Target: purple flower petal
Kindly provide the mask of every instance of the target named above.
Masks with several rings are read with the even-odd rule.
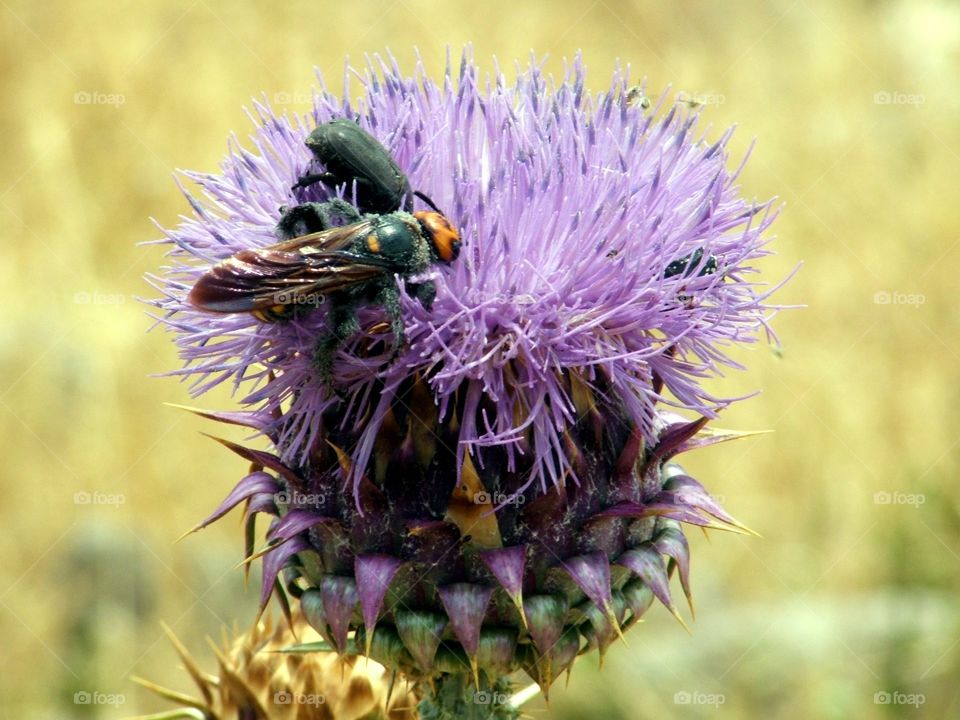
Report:
[[[191,529],[187,534],[197,531],[209,525],[222,517],[242,501],[262,493],[275,493],[279,488],[276,479],[264,472],[258,471],[244,477],[208,517]]]
[[[631,611],[632,615],[631,623],[637,621],[647,612],[655,597],[649,585],[648,585],[638,578],[625,585],[622,591],[627,605]]]
[[[618,632],[624,620],[626,607],[623,597],[618,593],[613,603],[614,607],[614,618],[610,617],[595,605],[590,605],[584,610],[589,624],[585,630],[589,648],[597,648],[599,652],[599,657],[601,668],[608,648],[617,637],[622,634]]]
[[[303,480],[297,473],[281,462],[279,458],[269,453],[248,448],[224,439],[209,435],[208,436],[250,462],[274,471],[297,488],[303,488]]]
[[[457,583],[437,588],[441,601],[449,617],[453,632],[463,647],[471,661],[475,662],[481,627],[493,589],[489,586],[467,583]]]
[[[322,598],[321,592],[314,587],[305,591],[299,600],[300,608],[307,622],[326,640],[332,642],[332,636],[327,621]]]
[[[247,427],[260,431],[265,430],[271,423],[271,418],[256,411],[213,411],[179,405],[171,405],[190,412],[201,417],[219,422]]]
[[[415,661],[423,671],[429,671],[433,666],[434,658],[441,642],[442,634],[447,624],[447,619],[438,613],[404,610],[396,612],[396,626],[401,639]]]
[[[483,669],[490,676],[506,675],[511,671],[517,644],[517,632],[510,628],[493,627],[482,630],[479,639],[476,660],[478,667]]]
[[[671,557],[676,564],[679,571],[680,582],[692,614],[693,614],[693,604],[689,578],[690,566],[690,554],[687,540],[681,531],[675,528],[664,528],[653,541],[654,548],[661,554]]]
[[[526,619],[523,607],[523,597],[522,593],[523,579],[526,560],[526,546],[510,546],[480,552],[479,555],[481,559],[507,593],[511,600],[519,610],[522,620],[526,625]]]
[[[644,449],[644,440],[643,433],[637,428],[633,428],[617,460],[613,473],[613,487],[611,500],[616,501],[637,502],[640,498],[640,494],[637,479],[637,463]]]
[[[726,512],[706,490],[700,483],[693,478],[685,475],[677,475],[670,478],[664,486],[665,491],[662,496],[679,505],[691,507],[701,510],[734,527],[745,528],[742,524]]]
[[[387,555],[356,555],[354,563],[354,570],[364,622],[368,656],[373,637],[375,625],[381,612],[383,601],[390,584],[402,564],[398,558]]]
[[[651,462],[656,461],[662,462],[668,460],[676,454],[684,444],[698,433],[706,425],[708,418],[702,417],[694,421],[674,423],[667,427],[660,435],[651,452]]]
[[[609,561],[605,553],[598,552],[587,555],[578,556],[566,559],[562,564],[570,576],[593,603],[609,618],[612,625],[619,631],[619,625],[615,617],[612,600],[610,569]]]
[[[525,614],[527,618],[529,632],[535,647],[541,656],[547,657],[558,641],[563,631],[565,617],[568,609],[568,605],[565,599],[558,595],[535,595],[524,599]]]
[[[616,563],[626,567],[643,580],[657,598],[669,610],[685,629],[687,627],[672,601],[669,588],[669,577],[662,557],[652,545],[645,544],[639,547],[627,550],[617,558]]]
[[[278,523],[273,527],[268,535],[268,539],[286,541],[307,530],[323,522],[332,522],[333,519],[300,509],[295,509],[290,511],[280,519]]]
[[[353,578],[331,575],[325,575],[320,584],[320,589],[325,618],[330,629],[332,638],[339,652],[344,652],[347,646],[347,636],[349,631],[351,618],[359,600],[356,583]]]
[[[263,557],[262,568],[262,579],[260,599],[260,610],[264,609],[274,588],[274,584],[281,570],[288,560],[297,553],[309,548],[308,542],[302,538],[294,538],[294,539],[270,549]]]
[[[276,492],[276,484],[271,492],[258,493],[250,497],[244,516],[246,520],[258,513],[264,513],[273,515],[277,514],[276,502],[275,498]]]

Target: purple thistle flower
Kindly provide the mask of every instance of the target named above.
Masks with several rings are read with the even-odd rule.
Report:
[[[704,429],[707,421],[737,398],[715,397],[701,383],[736,364],[726,351],[769,330],[771,288],[753,279],[775,214],[771,203],[749,203],[740,196],[727,151],[731,130],[712,143],[698,133],[696,112],[636,105],[627,72],[617,71],[607,93],[589,94],[579,57],[558,84],[543,75],[535,62],[510,86],[499,72],[482,79],[466,54],[456,75],[449,64],[442,85],[434,84],[419,65],[414,77],[404,77],[395,63],[374,59],[360,76],[364,93],[356,107],[320,88],[309,117],[275,116],[264,103],[254,104],[252,151],[234,141],[219,174],[186,173],[205,197],[189,199],[195,215],[165,233],[171,264],[150,280],[162,292],[159,321],[174,332],[194,396],[228,381],[239,394],[244,412],[203,412],[214,420],[248,426],[271,440],[272,453],[222,442],[254,466],[199,529],[245,502],[248,557],[263,555],[262,606],[275,591],[297,597],[304,616],[341,654],[366,654],[414,679],[423,701],[443,705],[445,677],[459,698],[467,676],[479,687],[502,688],[507,675],[521,667],[545,689],[582,651],[606,648],[657,599],[680,619],[668,586],[674,569],[691,604],[689,549],[681,524],[745,531],[673,458],[680,453],[738,436]],[[293,190],[302,175],[323,171],[303,141],[318,124],[351,117],[386,147],[415,189],[426,193],[459,229],[463,244],[459,259],[410,279],[435,283],[436,299],[427,305],[397,276],[404,343],[391,357],[388,309],[369,303],[358,312],[360,330],[338,347],[330,383],[317,360],[318,345],[331,329],[324,305],[284,321],[264,322],[247,313],[211,314],[189,305],[187,294],[212,266],[244,250],[273,245],[282,207],[331,199],[324,184]],[[265,548],[253,553],[256,515],[273,515]],[[353,187],[339,187],[339,198],[357,204]]]
[[[322,84],[309,117],[275,116],[266,104],[254,103],[252,152],[233,138],[219,174],[183,173],[202,188],[203,200],[186,193],[195,215],[165,233],[172,263],[154,283],[165,295],[155,303],[180,348],[194,397],[227,380],[244,393],[240,401],[254,410],[247,421],[272,439],[285,462],[304,462],[325,431],[325,414],[346,402],[342,423],[366,423],[352,459],[354,468],[365,468],[385,412],[404,379],[418,372],[426,378],[443,415],[459,390],[473,407],[484,397],[495,401],[494,415],[459,428],[459,453],[478,446],[502,445],[512,466],[521,452],[536,458],[528,481],[544,490],[573,469],[557,438],[577,420],[572,398],[559,379],[565,370],[578,370],[590,385],[601,373],[618,396],[599,400],[620,403],[650,442],[660,427],[656,403],[666,403],[711,418],[733,399],[714,397],[701,386],[702,379],[738,365],[724,352],[732,344],[754,341],[775,308],[764,303],[770,291],[752,279],[774,215],[770,203],[749,203],[739,196],[736,181],[740,168],[729,169],[726,148],[732,129],[712,143],[697,134],[698,117],[673,108],[662,117],[627,103],[629,76],[618,70],[608,92],[593,95],[584,89],[585,71],[578,57],[557,85],[533,64],[511,87],[500,73],[483,79],[466,57],[456,77],[450,66],[440,87],[418,67],[416,77],[405,77],[394,62],[371,61],[361,79],[365,92],[357,109],[331,95]],[[296,193],[290,188],[312,165],[304,139],[315,125],[337,118],[354,117],[392,152],[415,188],[425,190],[460,228],[465,251],[452,268],[431,273],[438,293],[432,310],[403,292],[402,307],[408,343],[397,360],[380,370],[384,357],[360,357],[354,340],[338,356],[336,378],[349,392],[344,400],[325,385],[313,362],[313,348],[326,323],[323,311],[288,323],[264,324],[247,314],[216,315],[197,310],[184,300],[189,289],[211,265],[239,251],[272,243],[281,207],[328,196],[323,185]],[[716,259],[717,272],[664,274],[670,263],[699,251]],[[373,307],[362,314],[365,328],[384,318]],[[531,448],[520,440],[525,428],[532,432]]]

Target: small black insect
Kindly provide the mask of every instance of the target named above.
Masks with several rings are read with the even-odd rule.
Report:
[[[349,194],[356,187],[356,208],[363,214],[387,214],[402,209],[410,212],[413,207],[413,194],[408,180],[386,148],[376,139],[354,122],[346,119],[337,119],[320,125],[311,132],[305,141],[314,156],[325,168],[325,172],[308,174],[300,178],[293,189],[303,188],[321,181],[331,189],[344,185]]]
[[[669,263],[663,273],[663,278],[668,278],[673,277],[682,273],[684,277],[690,277],[698,269],[697,276],[705,276],[715,273],[718,268],[718,263],[717,258],[713,255],[708,256],[703,262],[704,248],[699,248],[691,254],[680,258]]]
[[[188,301],[198,309],[219,313],[250,313],[265,323],[292,318],[300,308],[308,310],[324,305],[328,307],[330,330],[317,342],[315,360],[328,385],[332,379],[332,363],[337,347],[360,329],[356,311],[359,306],[372,303],[383,307],[388,315],[393,336],[393,358],[404,342],[399,293],[394,276],[408,277],[424,271],[435,262],[451,263],[459,256],[460,234],[446,217],[435,211],[420,211],[411,215],[405,212],[367,216],[355,222],[291,238],[266,247],[243,250],[215,266],[200,278],[189,293]],[[413,287],[414,294],[429,308],[436,290],[430,282]],[[290,211],[299,215],[298,207]]]

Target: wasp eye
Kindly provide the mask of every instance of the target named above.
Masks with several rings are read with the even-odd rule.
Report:
[[[447,231],[434,234],[433,241],[438,255],[441,260],[449,263],[454,261],[459,257],[461,242],[456,231]]]

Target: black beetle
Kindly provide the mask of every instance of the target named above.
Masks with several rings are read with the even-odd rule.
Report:
[[[306,187],[317,182],[322,182],[330,188],[346,185],[346,193],[350,193],[356,183],[356,208],[363,214],[388,214],[401,209],[411,211],[413,207],[413,198],[408,179],[383,145],[354,122],[346,119],[338,119],[320,125],[311,132],[306,140],[306,145],[326,170],[321,173],[313,173],[300,177],[293,189]]]
[[[668,264],[663,273],[663,278],[669,278],[683,273],[684,277],[690,277],[693,273],[695,269],[700,268],[696,275],[701,276],[709,275],[715,273],[718,268],[717,258],[713,255],[709,255],[704,263],[703,261],[704,249],[699,247],[691,254],[675,260]]]

